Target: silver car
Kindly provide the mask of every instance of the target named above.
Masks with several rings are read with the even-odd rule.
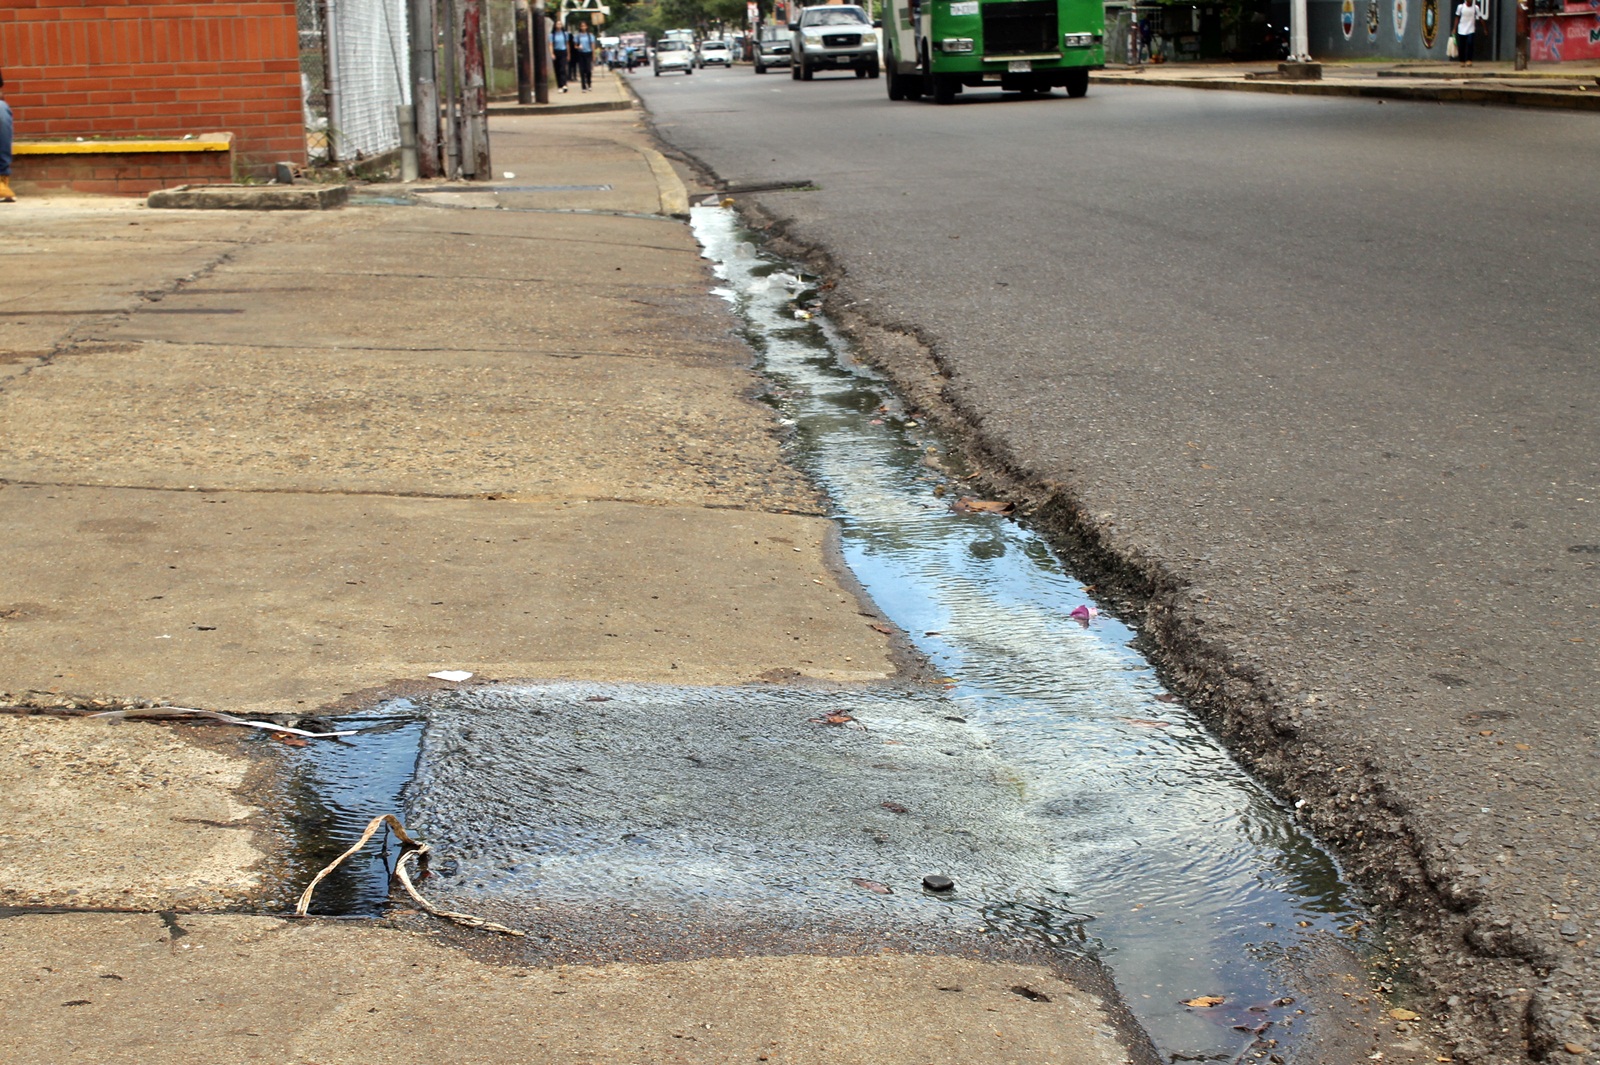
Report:
[[[878,39],[877,26],[861,6],[826,4],[804,8],[796,21],[790,23],[792,48],[791,77],[797,80],[811,80],[814,71],[820,69],[853,69],[858,78],[879,77]]]
[[[653,63],[654,74],[658,77],[665,71],[678,70],[690,75],[694,72],[695,52],[689,42],[678,38],[668,38],[657,42]]]

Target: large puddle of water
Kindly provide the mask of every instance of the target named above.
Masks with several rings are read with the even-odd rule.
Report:
[[[1036,534],[1000,515],[952,510],[957,484],[926,459],[944,446],[902,413],[884,381],[856,361],[825,319],[796,312],[808,283],[759,251],[729,210],[696,208],[693,222],[794,432],[793,458],[829,493],[847,561],[874,601],[949,678],[945,691],[708,689],[563,684],[459,691],[426,702],[429,724],[408,815],[443,859],[433,890],[461,906],[609,908],[798,927],[876,927],[954,935],[1018,937],[1049,949],[1095,952],[1112,972],[1129,1005],[1168,1060],[1234,1060],[1256,1039],[1232,1025],[1274,1022],[1271,1037],[1294,1030],[1296,986],[1286,958],[1315,941],[1344,940],[1362,915],[1333,862],[1297,827],[1291,814],[1240,770],[1131,648],[1134,632],[1110,618],[1073,618],[1093,601]],[[1209,1011],[1181,1004],[1197,996],[1223,996],[1227,1007]],[[950,875],[954,892],[924,891],[928,873]]]

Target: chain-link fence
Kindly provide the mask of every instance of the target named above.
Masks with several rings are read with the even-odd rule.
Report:
[[[346,163],[396,149],[401,141],[395,108],[410,101],[407,14],[405,0],[297,0],[301,43],[302,80],[306,91],[308,146],[313,160]]]
[[[327,126],[328,122],[326,69],[320,0],[296,0],[303,109],[306,130],[308,155],[313,163],[326,162],[328,154]]]

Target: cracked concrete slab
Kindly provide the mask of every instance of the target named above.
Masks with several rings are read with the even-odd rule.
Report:
[[[181,704],[230,711],[308,711],[362,690],[402,681],[417,683],[439,668],[468,669],[485,678],[580,678],[715,683],[753,681],[776,669],[832,680],[882,679],[894,672],[884,640],[869,627],[854,596],[831,578],[814,576],[830,526],[818,517],[588,501],[538,502],[181,492],[11,486],[0,490],[0,533],[14,557],[29,560],[7,581],[0,649],[7,664],[3,686],[172,698]]]
[[[148,915],[16,917],[0,923],[0,943],[9,963],[0,973],[0,991],[11,1005],[8,1061],[35,1065],[88,1056],[103,1064],[315,1061],[327,1065],[440,1061],[637,1062],[870,1062],[874,1065],[950,1065],[978,1062],[1024,1065],[1115,1065],[1132,1060],[1119,1041],[1117,1021],[1090,995],[1037,966],[942,957],[833,958],[810,956],[542,968],[490,965],[442,948],[432,937],[401,931],[238,916],[183,917],[169,923]]]
[[[257,811],[235,797],[250,767],[248,759],[194,743],[160,726],[0,716],[0,778],[7,779],[5,817],[0,822],[0,904],[144,908],[196,908],[234,905],[248,898],[261,881],[253,869],[265,856],[254,843],[250,818]]]
[[[0,476],[13,481],[176,488],[451,495],[502,494],[533,498],[626,499],[639,502],[819,513],[817,493],[781,459],[770,410],[742,396],[738,366],[748,355],[724,338],[705,345],[706,356],[687,360],[569,353],[547,356],[461,349],[420,352],[123,343],[59,358],[0,393],[0,416],[10,428],[0,456]]]

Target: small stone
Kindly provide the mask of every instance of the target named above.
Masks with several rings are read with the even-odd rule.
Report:
[[[928,890],[936,892],[946,892],[954,889],[954,881],[947,876],[940,874],[929,874],[922,879],[923,886]]]
[[[1588,1052],[1588,1048],[1579,1044],[1569,1042],[1564,1045],[1565,1052],[1577,1056],[1586,1055]]]
[[[1395,1020],[1400,1021],[1409,1021],[1418,1019],[1419,1015],[1415,1012],[1407,1009],[1399,1008],[1389,1010],[1389,1016]]]

